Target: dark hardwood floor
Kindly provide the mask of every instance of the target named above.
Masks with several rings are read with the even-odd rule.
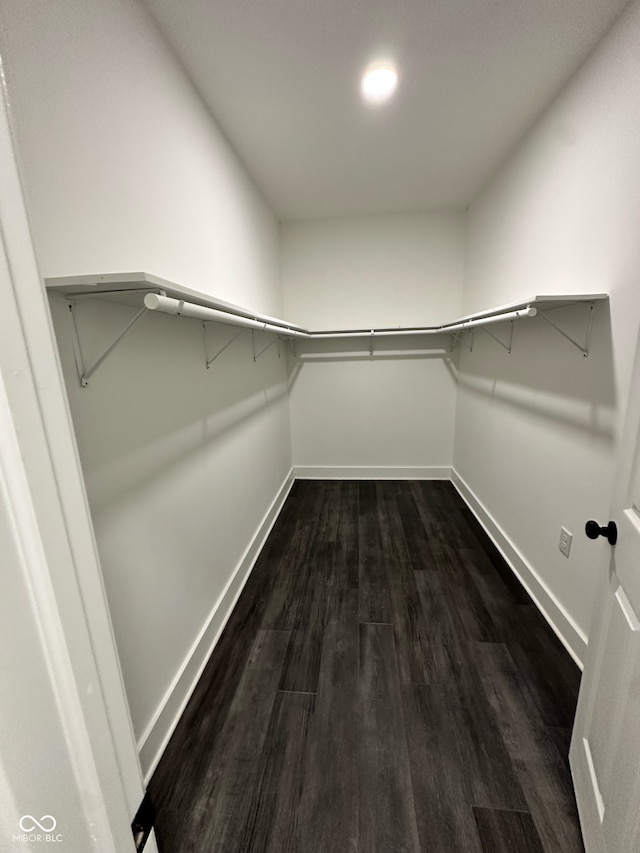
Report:
[[[156,832],[162,853],[583,853],[567,757],[580,673],[449,482],[341,482],[297,481],[176,731],[148,787],[157,811]]]

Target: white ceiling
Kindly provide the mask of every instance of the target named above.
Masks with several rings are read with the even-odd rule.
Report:
[[[621,12],[627,0],[238,0],[145,0],[223,130],[281,220],[465,207]],[[363,68],[378,57],[396,61],[401,77],[396,97],[385,106],[372,107],[361,102],[359,80]]]

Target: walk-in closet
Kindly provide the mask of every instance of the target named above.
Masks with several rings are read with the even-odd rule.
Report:
[[[1,850],[39,849],[51,841],[70,853],[428,853],[632,853],[640,843],[637,690],[640,656],[638,385],[640,168],[638,164],[640,0],[565,0],[561,3],[389,4],[140,0],[0,0],[3,99],[0,120],[0,381],[0,540],[11,571],[4,601],[6,708],[0,710]]]

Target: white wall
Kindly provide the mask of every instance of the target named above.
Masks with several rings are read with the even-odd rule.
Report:
[[[583,531],[587,518],[608,519],[619,432],[623,419],[640,314],[640,164],[637,141],[640,136],[640,62],[640,5],[635,2],[469,210],[464,307],[469,312],[539,293],[610,292],[610,316],[605,305],[596,310],[592,351],[586,360],[540,319],[516,325],[514,352],[509,357],[487,337],[477,334],[474,352],[461,356],[454,467],[480,502],[489,522],[578,658],[582,657],[592,608],[594,585],[607,544],[586,541]],[[580,309],[571,309],[554,317],[578,335],[585,332]],[[560,528],[564,523],[575,536],[569,561],[557,550]]]
[[[201,327],[196,321],[147,316],[93,378],[90,389],[78,389],[65,305],[57,299],[54,318],[129,702],[144,769],[148,771],[185,698],[255,553],[249,548],[285,482],[291,465],[285,365],[273,348],[254,366],[248,337],[237,340],[209,371],[204,370]],[[144,270],[266,313],[281,314],[278,225],[142,6],[133,0],[63,0],[59,2],[2,0],[2,56],[5,63],[18,147],[40,269],[42,276]],[[78,308],[78,324],[88,363],[136,310],[130,306],[84,301]],[[226,332],[211,332],[220,341]]]
[[[385,475],[442,475],[452,462],[455,386],[448,350],[449,338],[425,339],[438,350],[427,357],[392,357],[383,354],[394,346],[392,340],[376,341],[374,357],[369,357],[367,344],[338,341],[331,346],[321,345],[328,358],[319,361],[320,346],[296,343],[298,356],[317,356],[292,360],[290,404],[294,466],[306,474]],[[463,267],[463,215],[454,213],[429,213],[327,220],[284,224],[282,230],[282,258],[285,316],[307,327],[336,329],[440,324],[460,314]],[[332,359],[331,353],[350,352],[350,359]],[[415,348],[423,347],[424,340],[414,340]]]
[[[243,302],[263,313],[280,314],[276,222],[143,5],[135,0],[91,0],[87,2],[34,0],[2,0],[0,7],[4,25],[3,53],[26,179],[32,227],[43,273],[47,276],[143,270],[235,302]]]
[[[0,547],[8,577],[3,593],[3,647],[10,657],[3,660],[2,717],[3,746],[0,752],[1,819],[7,841],[15,834],[21,814],[53,813],[63,838],[60,849],[128,850],[133,844],[130,824],[144,791],[117,654],[115,650],[80,467],[45,292],[38,273],[10,129],[5,97],[0,100],[0,217],[3,238],[0,249],[0,492],[4,492],[2,515],[9,520],[11,540]],[[49,751],[37,748],[42,733],[47,733]],[[51,786],[50,767],[55,767],[56,791]],[[154,838],[149,839],[150,853],[157,850]]]

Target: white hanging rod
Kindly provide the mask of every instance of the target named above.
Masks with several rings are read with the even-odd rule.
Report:
[[[351,338],[384,337],[414,336],[421,335],[441,334],[440,327],[425,327],[423,328],[381,329],[361,330],[347,331],[343,332],[323,331],[309,332],[308,337],[317,340],[327,340]]]
[[[166,296],[148,292],[144,298],[145,307],[151,310],[158,310],[164,313],[183,316],[206,321],[216,322],[279,334],[285,337],[297,338],[301,337],[318,340],[352,338],[415,336],[451,333],[494,323],[537,316],[537,309],[531,306],[521,309],[493,315],[486,317],[432,327],[403,328],[394,329],[386,328],[346,331],[311,331],[293,329],[285,324],[280,325],[273,322],[264,322]]]
[[[145,307],[151,310],[158,310],[164,313],[231,325],[257,330],[276,333],[286,337],[309,337],[308,333],[291,328],[285,325],[277,325],[273,323],[264,322],[189,302],[149,292],[144,298]]]
[[[340,332],[326,331],[308,332],[309,337],[323,340],[328,339],[375,337],[387,336],[391,337],[425,335],[433,335],[456,332],[479,326],[500,322],[536,316],[538,310],[534,307],[528,306],[527,308],[467,321],[445,324],[435,327],[422,327],[416,328],[359,330]]]
[[[440,327],[441,331],[446,332],[451,332],[462,331],[470,328],[488,325],[494,323],[530,317],[535,317],[538,312],[536,308],[528,305],[525,309],[521,309],[477,319],[449,324]]]

